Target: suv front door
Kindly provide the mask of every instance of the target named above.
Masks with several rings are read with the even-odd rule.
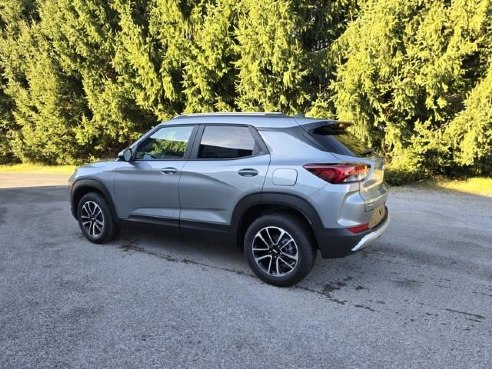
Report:
[[[129,162],[122,162],[116,171],[114,182],[114,188],[116,209],[120,218],[154,220],[173,225],[178,225],[179,219],[179,182],[182,168],[191,151],[191,143],[196,133],[197,126],[189,125],[185,126],[167,126],[159,128],[135,147],[133,160]]]
[[[233,210],[240,199],[249,194],[256,193],[261,193],[270,161],[270,157],[265,146],[258,133],[251,127],[244,125],[207,124],[200,127],[194,147],[190,158],[183,167],[180,184],[180,200],[181,208],[180,223],[182,227],[202,228],[198,224],[213,226],[226,226],[230,225]]]

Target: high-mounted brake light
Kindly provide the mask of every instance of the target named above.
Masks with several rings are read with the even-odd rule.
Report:
[[[320,178],[330,183],[335,184],[358,182],[364,180],[367,176],[370,166],[366,164],[354,163],[345,163],[343,164],[308,164],[304,165],[304,168]]]

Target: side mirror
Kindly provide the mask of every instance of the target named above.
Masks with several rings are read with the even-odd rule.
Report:
[[[118,156],[120,160],[127,162],[131,161],[132,159],[133,153],[131,148],[127,148],[120,152]]]

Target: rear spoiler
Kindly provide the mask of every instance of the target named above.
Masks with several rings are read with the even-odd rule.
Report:
[[[308,132],[317,131],[316,133],[322,134],[324,135],[337,134],[343,133],[348,127],[352,125],[352,123],[347,121],[327,120],[319,120],[313,121],[304,124],[300,123],[299,124],[304,130]]]

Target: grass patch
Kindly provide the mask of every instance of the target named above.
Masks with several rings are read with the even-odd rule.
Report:
[[[480,177],[475,177],[462,180],[439,179],[429,182],[430,186],[448,190],[471,194],[483,196],[492,197],[492,178]]]
[[[72,174],[77,166],[73,165],[66,165],[52,166],[32,164],[15,164],[13,165],[0,165],[0,173],[29,173],[52,174]]]

